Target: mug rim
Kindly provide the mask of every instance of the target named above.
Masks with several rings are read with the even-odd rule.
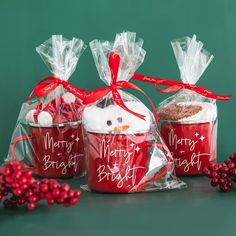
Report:
[[[77,125],[82,124],[82,121],[75,121],[73,122],[69,122],[57,124],[53,124],[49,126],[42,126],[38,124],[34,123],[29,122],[31,123],[28,124],[32,127],[39,128],[59,128],[67,126],[73,126]]]

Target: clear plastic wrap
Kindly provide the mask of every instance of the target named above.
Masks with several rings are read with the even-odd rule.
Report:
[[[210,163],[208,162],[216,162],[217,117],[217,108],[215,99],[211,99],[201,95],[193,91],[182,89],[181,91],[165,100],[159,105],[160,130],[161,134],[165,141],[175,160],[176,172],[177,175],[198,175],[203,174],[204,167]],[[175,40],[171,42],[180,72],[180,76],[183,83],[194,85],[198,80],[210,63],[213,57],[210,53],[203,48],[203,42],[197,41],[195,35],[191,38],[187,37]]]
[[[16,158],[24,161],[29,164],[35,174],[46,177],[63,178],[81,175],[84,173],[85,166],[84,155],[84,146],[81,120],[84,107],[81,99],[85,91],[76,88],[69,84],[67,81],[74,71],[78,61],[86,46],[82,40],[75,38],[69,40],[62,37],[62,35],[53,35],[51,38],[36,48],[36,50],[49,68],[53,75],[42,80],[34,89],[27,102],[23,103],[12,137],[8,157],[8,159]],[[35,95],[34,99],[31,95]]]
[[[83,115],[83,121],[85,132],[87,183],[83,188],[102,192],[136,192],[167,189],[183,188],[186,184],[175,177],[174,170],[174,163],[171,154],[158,133],[152,112],[139,100],[129,93],[122,91],[122,85],[126,84],[143,61],[146,53],[142,47],[143,41],[139,38],[136,42],[136,33],[129,32],[117,34],[114,42],[95,40],[90,42],[90,46],[100,78],[109,86],[105,93],[95,102],[85,107]],[[115,57],[119,58],[118,62],[111,63]],[[114,63],[116,68],[111,68]]]

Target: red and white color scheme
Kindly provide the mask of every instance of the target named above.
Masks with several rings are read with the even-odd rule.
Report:
[[[83,115],[83,122],[85,130],[86,139],[86,156],[87,186],[82,186],[93,191],[122,193],[168,189],[181,188],[185,186],[183,182],[177,179],[173,172],[174,166],[174,161],[168,149],[160,137],[156,127],[157,115],[154,105],[142,90],[128,81],[134,72],[141,64],[145,56],[145,52],[142,48],[142,40],[136,40],[136,34],[131,32],[125,32],[117,35],[114,43],[105,41],[93,40],[90,45],[93,55],[100,77],[107,85],[107,87],[95,89],[87,94],[84,104],[91,103],[85,107]],[[143,93],[147,98],[153,110],[153,115],[150,111],[142,102],[132,95],[123,91],[122,88],[129,88]]]
[[[192,38],[186,37],[175,40],[171,42],[179,69],[182,82],[178,81],[170,80],[134,73],[132,78],[140,81],[153,84],[157,92],[164,93],[168,93],[179,92],[164,101],[158,106],[161,134],[172,154],[175,160],[176,171],[177,175],[198,175],[203,174],[203,168],[210,163],[216,162],[216,149],[217,127],[217,109],[215,101],[220,100],[226,101],[230,99],[231,95],[224,95],[216,94],[206,88],[195,85],[195,84],[211,62],[213,57],[210,53],[203,48],[203,43],[196,40],[196,34]],[[159,87],[164,85],[164,88]]]
[[[43,79],[36,85],[26,101],[23,105],[13,134],[9,152],[8,159],[16,159],[26,161],[31,167],[34,173],[40,176],[51,178],[65,178],[82,175],[85,170],[85,161],[83,136],[82,127],[82,114],[84,107],[83,100],[86,95],[86,91],[73,86],[67,81],[74,71],[80,56],[84,50],[85,46],[83,41],[75,38],[68,40],[59,35],[53,35],[51,38],[36,48],[36,50],[49,68],[53,75]]]
[[[216,162],[216,151],[217,147],[216,143],[217,135],[217,109],[215,100],[212,98],[226,100],[230,97],[217,95],[206,89],[194,86],[213,58],[213,56],[203,48],[202,42],[196,40],[195,34],[192,38],[188,38],[188,37],[172,41],[172,45],[180,71],[181,77],[183,84],[189,90],[183,89],[175,95],[163,101],[159,106],[159,115],[161,126],[160,130],[161,134],[172,154],[175,160],[176,174],[179,175],[200,175],[204,173],[203,170],[210,162]],[[178,89],[181,89],[181,85]]]

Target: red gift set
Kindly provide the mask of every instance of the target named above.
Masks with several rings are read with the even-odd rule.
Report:
[[[159,112],[160,126],[160,132],[175,160],[175,169],[177,175],[202,175],[206,166],[210,163],[216,163],[217,145],[217,113],[216,100],[228,100],[231,96],[214,94],[208,89],[196,86],[195,84],[208,66],[213,58],[211,54],[203,48],[203,43],[196,40],[195,34],[192,38],[186,37],[175,40],[171,42],[179,68],[182,82],[173,81],[136,74],[133,77],[134,79],[154,84],[158,92],[166,93],[179,91],[179,92],[160,103],[158,108]],[[158,87],[161,85],[167,86],[167,88],[161,89]]]
[[[105,83],[106,87],[95,89],[89,92],[71,85],[68,80],[75,70],[78,60],[86,47],[82,40],[75,38],[68,40],[59,35],[55,35],[35,49],[49,68],[53,75],[43,79],[38,83],[30,94],[27,101],[23,103],[12,138],[8,156],[8,160],[12,159],[23,160],[28,168],[36,175],[48,178],[65,178],[83,175],[86,171],[87,184],[81,187],[87,190],[102,192],[123,193],[143,192],[147,191],[185,188],[186,184],[177,178],[175,174],[180,175],[201,175],[208,164],[216,162],[217,118],[216,100],[227,100],[231,97],[215,94],[209,90],[195,85],[213,58],[211,54],[203,48],[203,43],[196,40],[195,34],[192,38],[186,37],[172,41],[172,45],[179,68],[182,82],[156,78],[135,73],[143,62],[146,53],[143,47],[143,40],[136,37],[136,33],[130,32],[124,32],[116,35],[114,42],[95,40],[89,43],[100,79]],[[130,78],[153,84],[158,92],[164,93],[179,92],[160,103],[158,107],[158,114],[153,103],[143,90],[130,82]],[[135,90],[146,97],[152,110],[152,112],[137,98],[123,89]],[[160,85],[168,86],[164,90]],[[160,127],[160,134],[158,130],[158,119]]]
[[[131,32],[125,32],[117,35],[114,42],[95,40],[90,42],[90,46],[100,78],[105,82],[108,87],[104,88],[96,89],[90,92],[84,102],[89,104],[84,108],[83,118],[83,122],[85,130],[86,149],[86,154],[87,186],[82,187],[92,190],[103,192],[121,192],[125,193],[155,190],[181,188],[185,186],[182,181],[178,180],[174,174],[174,163],[171,154],[158,133],[156,124],[157,116],[155,109],[150,99],[148,98],[154,112],[154,115],[142,102],[132,95],[122,90],[124,88],[129,88],[145,94],[140,88],[129,82],[130,78],[143,61],[146,53],[142,47],[143,41],[140,39],[136,40],[136,34]]]
[[[84,41],[75,38],[68,40],[59,35],[54,35],[48,40],[36,48],[36,50],[54,75],[41,80],[36,86],[30,95],[27,102],[23,104],[18,119],[12,138],[9,152],[8,159],[16,159],[25,161],[36,175],[45,177],[64,178],[82,175],[85,169],[83,131],[81,122],[82,116],[82,112],[84,108],[83,99],[86,93],[83,89],[76,88],[67,82],[67,81],[74,71],[78,61],[85,48]]]

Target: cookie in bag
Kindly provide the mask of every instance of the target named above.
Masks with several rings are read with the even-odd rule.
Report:
[[[164,101],[159,106],[159,115],[161,123],[161,133],[175,159],[176,167],[176,173],[179,175],[197,175],[202,174],[205,167],[210,162],[216,162],[217,109],[215,101],[216,100],[207,98],[198,94],[193,91],[183,89],[180,92]],[[203,42],[197,41],[195,35],[191,38],[187,37],[175,40],[171,42],[179,68],[182,82],[189,84],[194,85],[208,66],[214,57],[203,48]]]

